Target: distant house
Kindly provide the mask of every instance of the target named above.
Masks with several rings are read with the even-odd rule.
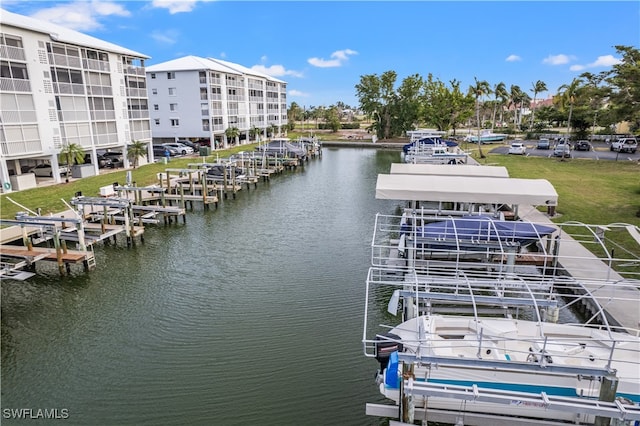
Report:
[[[241,140],[249,141],[251,129],[258,128],[266,138],[268,127],[275,126],[277,134],[283,132],[287,121],[286,82],[236,64],[218,59],[186,56],[147,67],[146,72],[151,104],[151,123],[154,143],[159,143],[183,139],[198,140],[211,143],[212,148],[229,144],[225,132],[228,128],[235,127],[241,132]]]
[[[0,176],[3,192],[35,185],[35,178],[23,172],[39,163],[51,163],[53,180],[61,181],[58,154],[66,144],[81,145],[92,160],[96,175],[98,171],[97,151],[110,149],[124,152],[131,141],[151,142],[144,61],[148,56],[57,25],[1,10],[0,17],[0,57],[1,63],[0,108]]]

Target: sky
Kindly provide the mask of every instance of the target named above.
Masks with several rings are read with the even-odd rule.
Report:
[[[144,65],[149,66],[189,55],[222,59],[255,69],[287,82],[287,100],[306,108],[333,105],[340,101],[355,108],[359,104],[355,87],[364,75],[381,75],[389,70],[397,73],[396,87],[407,77],[416,74],[426,79],[429,74],[447,84],[453,80],[459,81],[463,90],[474,84],[475,79],[487,81],[492,88],[502,81],[506,86],[517,85],[533,98],[532,84],[541,79],[549,90],[537,95],[538,99],[549,97],[584,72],[597,73],[608,70],[621,59],[614,46],[621,45],[640,48],[640,1],[632,1],[352,1],[137,0],[30,1],[20,0],[2,0],[0,7],[8,11],[52,22],[149,56]]]

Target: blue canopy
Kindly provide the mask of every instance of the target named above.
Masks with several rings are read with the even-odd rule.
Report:
[[[505,241],[530,242],[538,240],[540,237],[552,234],[556,229],[552,227],[528,222],[494,220],[491,216],[477,215],[473,216],[464,216],[460,218],[451,218],[444,221],[432,222],[416,229],[416,236],[426,238],[441,240],[465,240],[488,241]]]

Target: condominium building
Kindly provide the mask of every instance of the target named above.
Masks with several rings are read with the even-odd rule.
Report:
[[[87,175],[99,173],[97,155],[109,151],[122,152],[126,167],[128,163],[126,153],[127,145],[137,140],[148,145],[148,158],[153,158],[144,60],[150,58],[142,54],[57,25],[1,10],[0,17],[0,176],[3,192],[36,186],[36,177],[28,170],[39,164],[48,163],[55,182],[61,182],[58,154],[68,145],[75,144],[83,148],[92,165],[81,167]]]
[[[185,139],[203,142],[210,145],[214,148],[227,146],[232,143],[248,141],[259,135],[265,136],[269,133],[282,134],[286,132],[287,117],[286,102],[286,82],[282,81],[240,65],[218,59],[188,56],[146,67],[149,94],[151,126],[154,144]],[[240,135],[231,141],[226,131],[234,127]]]

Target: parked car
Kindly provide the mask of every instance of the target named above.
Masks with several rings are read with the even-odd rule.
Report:
[[[622,138],[611,143],[610,148],[611,151],[634,153],[637,151],[638,141],[634,138]]]
[[[106,158],[110,159],[112,163],[112,167],[122,167],[124,164],[124,157],[122,152],[113,151],[111,152],[106,152],[102,154],[101,155]]]
[[[521,142],[512,142],[510,147],[508,151],[508,154],[524,155],[526,152],[526,146]]]
[[[541,149],[546,150],[550,149],[550,140],[546,138],[542,138],[540,139],[539,139],[536,147],[537,149]]]
[[[101,168],[112,168],[115,166],[114,165],[111,159],[101,154],[97,154],[98,167]],[[85,154],[84,160],[84,164],[91,164],[92,162],[91,154]]]
[[[53,170],[51,164],[47,163],[41,163],[32,168],[27,171],[33,173],[38,177],[53,177]],[[60,176],[65,175],[68,171],[68,167],[64,165],[59,165]]]
[[[589,141],[585,140],[580,140],[575,143],[574,148],[575,150],[580,151],[590,151],[592,150],[592,146]]]
[[[185,145],[192,148],[194,153],[200,152],[199,151],[201,145],[199,143],[190,141],[188,140],[178,140],[177,143],[184,145]]]
[[[193,154],[194,152],[193,148],[192,148],[181,143],[166,143],[162,145],[168,148],[176,150],[180,155],[184,155]]]
[[[571,156],[571,148],[569,144],[562,141],[555,145],[553,154],[554,156],[564,158],[570,158]]]
[[[155,158],[169,157],[172,156],[171,151],[170,149],[164,146],[160,145],[153,145],[153,153]],[[174,151],[174,157],[177,152],[178,151]]]

